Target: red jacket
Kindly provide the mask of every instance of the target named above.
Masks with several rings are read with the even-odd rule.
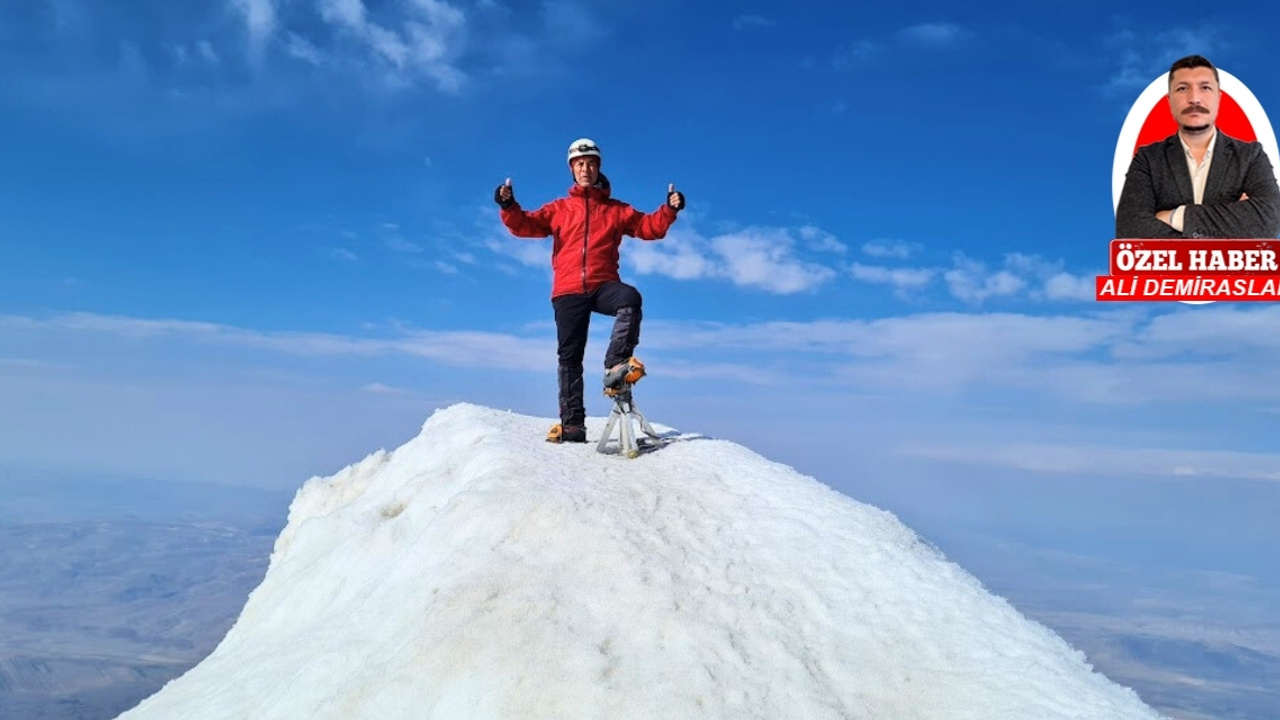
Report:
[[[573,185],[565,197],[558,198],[531,212],[526,212],[517,203],[500,212],[505,226],[517,237],[536,238],[553,237],[552,259],[553,279],[552,298],[566,294],[590,292],[604,282],[619,280],[619,247],[625,235],[647,240],[662,239],[676,218],[676,211],[665,203],[658,210],[646,215],[626,203],[610,198],[610,186],[604,181],[602,187]]]

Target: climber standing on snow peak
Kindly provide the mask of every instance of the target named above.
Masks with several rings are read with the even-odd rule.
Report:
[[[616,317],[604,362],[604,386],[606,395],[643,375],[643,365],[631,355],[639,341],[643,299],[635,287],[621,281],[619,273],[619,249],[624,235],[652,241],[663,238],[685,203],[683,195],[669,184],[666,203],[648,215],[612,197],[609,181],[600,171],[602,156],[598,145],[588,138],[573,141],[568,150],[568,163],[574,182],[566,196],[550,201],[535,211],[525,211],[515,200],[510,178],[494,190],[502,221],[514,236],[526,238],[553,237],[552,252],[553,286],[551,296],[558,337],[559,424],[553,427],[546,440],[553,442],[586,442],[583,376],[583,360],[592,312]]]

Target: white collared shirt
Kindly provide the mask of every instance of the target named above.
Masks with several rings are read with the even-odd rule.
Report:
[[[1218,132],[1215,127],[1202,161],[1197,163],[1191,150],[1179,132],[1179,140],[1183,148],[1193,187],[1194,204],[1202,204],[1204,191],[1215,146]],[[1183,232],[1183,220],[1185,205],[1181,205],[1173,211],[1170,218],[1170,225],[1179,232]]]

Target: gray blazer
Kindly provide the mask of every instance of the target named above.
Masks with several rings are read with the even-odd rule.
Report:
[[[1116,212],[1116,239],[1198,238],[1276,239],[1280,234],[1280,193],[1272,166],[1260,143],[1242,141],[1229,137],[1219,129],[1213,156],[1205,186],[1203,204],[1195,205],[1191,177],[1177,133],[1164,140],[1141,147],[1131,162]],[[1173,209],[1185,204],[1182,233],[1154,217],[1158,211]],[[1238,201],[1242,193],[1248,194],[1248,201]]]

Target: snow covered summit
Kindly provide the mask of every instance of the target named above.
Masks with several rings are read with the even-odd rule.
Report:
[[[120,718],[147,719],[443,718],[834,718],[953,719],[1157,718],[1134,694],[1090,670],[1083,657],[1050,631],[1024,618],[887,513],[854,501],[734,443],[694,437],[634,460],[599,453],[590,445],[550,445],[542,440],[549,421],[465,404],[435,412],[417,437],[393,452],[381,451],[331,477],[310,479],[296,496],[266,575],[223,642],[207,659]],[[604,420],[589,421],[589,437],[598,439]]]

